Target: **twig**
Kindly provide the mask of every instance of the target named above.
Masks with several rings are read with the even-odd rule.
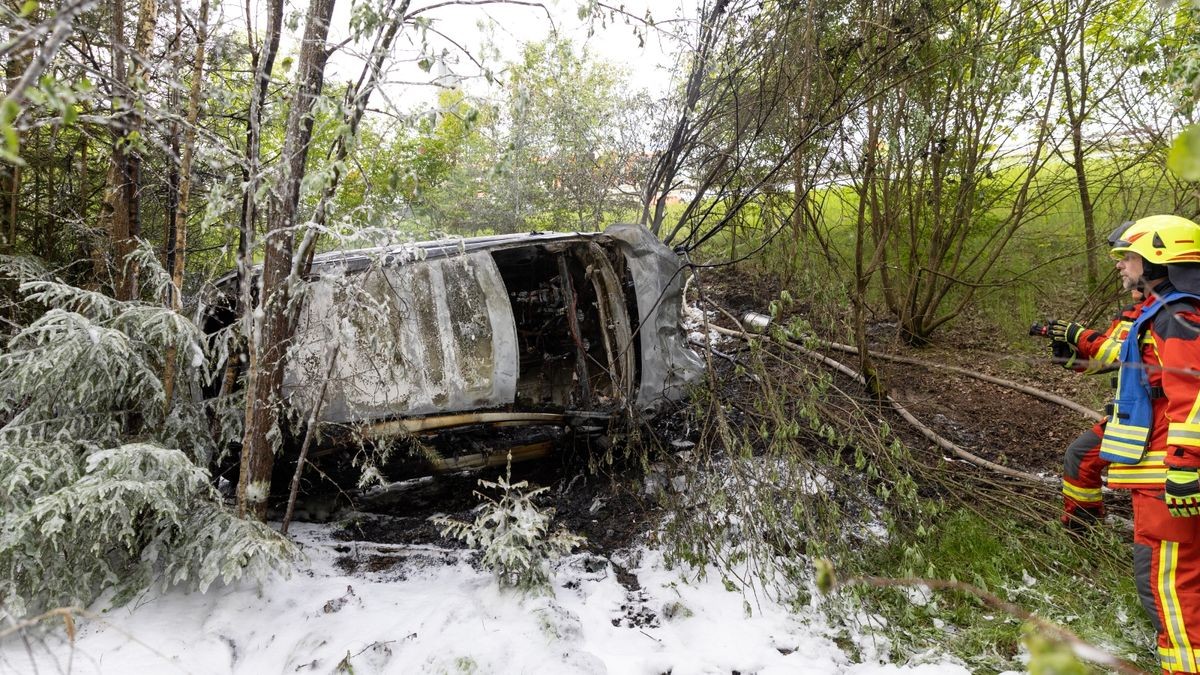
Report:
[[[337,338],[329,351],[330,357],[326,374],[321,386],[309,418],[297,465],[291,482],[287,507],[281,526],[281,534],[287,534],[294,511],[303,470],[314,435],[320,413],[326,393],[343,341]]]
[[[885,394],[885,398],[892,408],[923,435],[943,449],[969,462],[1004,475],[1042,485],[1050,485],[1058,483],[1049,478],[1021,471],[1000,465],[973,454],[938,434],[915,417],[901,404],[889,395]],[[783,345],[836,370],[864,384],[866,380],[858,372],[840,362],[791,342],[782,342]],[[711,329],[723,334],[750,340],[759,337],[741,331],[737,331],[716,326],[710,326]]]
[[[971,584],[957,581],[935,579],[909,578],[898,579],[870,576],[863,576],[834,581],[834,588],[856,584],[882,588],[923,586],[932,590],[954,590],[974,596],[989,606],[1018,618],[1053,636],[1056,640],[1070,645],[1076,656],[1129,675],[1147,675],[1144,671],[1132,663],[1085,641],[1066,628],[1041,618],[1031,612]]]
[[[48,611],[36,616],[16,623],[9,627],[0,631],[0,640],[8,636],[38,624],[49,618],[56,617],[62,617],[67,631],[69,640],[74,643],[75,633],[75,615],[82,615],[86,612],[80,607],[60,607]]]

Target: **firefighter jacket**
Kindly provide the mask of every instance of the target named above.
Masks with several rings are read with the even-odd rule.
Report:
[[[1122,308],[1104,332],[1091,329],[1084,329],[1077,341],[1076,348],[1078,355],[1085,361],[1081,364],[1074,365],[1072,369],[1085,374],[1093,374],[1108,369],[1118,361],[1120,347],[1133,323],[1139,316],[1144,305],[1149,301],[1144,301]]]
[[[1109,469],[1109,486],[1115,488],[1140,489],[1162,489],[1167,465],[1200,467],[1200,373],[1190,371],[1192,363],[1200,367],[1200,296],[1178,292],[1170,284],[1158,290],[1159,295],[1146,303],[1141,315],[1131,326],[1129,337],[1120,348],[1121,365],[1117,377],[1117,392],[1101,446],[1100,457],[1113,462]]]
[[[1099,453],[1106,422],[1106,417],[1083,433],[1067,448],[1064,458],[1064,470],[1062,484],[1064,499],[1063,523],[1070,523],[1081,508],[1096,514],[1102,514],[1104,510],[1102,490],[1103,481],[1102,474],[1111,463],[1100,458]],[[1148,301],[1144,300],[1121,309],[1104,332],[1087,329],[1078,338],[1077,354],[1081,356],[1082,365],[1074,367],[1077,371],[1089,374],[1112,369],[1118,357],[1121,342],[1125,340],[1131,326],[1137,319]]]

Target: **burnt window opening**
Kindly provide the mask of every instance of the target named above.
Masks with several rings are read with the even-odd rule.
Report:
[[[641,369],[642,365],[640,319],[637,297],[637,289],[632,272],[624,255],[613,249],[605,249],[607,256],[621,284],[625,305],[625,311],[629,321],[630,336],[625,348],[632,354],[633,367],[630,376],[632,382],[637,383],[641,381]]]
[[[605,284],[596,281],[597,267],[604,265],[612,275],[611,264],[598,262],[596,253],[583,243],[578,245],[522,247],[496,251],[492,254],[506,287],[514,318],[518,342],[519,368],[515,404],[517,409],[530,410],[602,409],[618,407],[629,393],[633,368],[623,364],[622,355],[632,364],[634,354],[629,349],[627,336],[622,342],[613,327],[628,326],[627,311],[619,281],[616,285],[617,300],[600,297],[596,287],[606,288]]]

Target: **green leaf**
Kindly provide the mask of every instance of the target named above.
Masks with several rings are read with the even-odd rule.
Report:
[[[21,6],[19,13],[21,17],[29,17],[38,9],[39,5],[38,0],[26,0]]]
[[[16,119],[20,110],[16,102],[12,100],[9,100],[4,102],[0,109],[0,125],[7,127],[13,123]]]
[[[823,558],[819,558],[814,561],[816,584],[819,591],[823,594],[827,594],[833,590],[837,583],[836,575],[832,563],[828,560]]]
[[[425,72],[430,72],[432,65],[432,60],[428,58],[423,58],[418,60],[417,64],[420,69]]]
[[[1200,180],[1200,125],[1190,125],[1176,138],[1168,154],[1167,161],[1168,168],[1185,180],[1192,181]]]

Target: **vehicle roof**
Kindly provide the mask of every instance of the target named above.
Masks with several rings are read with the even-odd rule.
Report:
[[[331,251],[314,256],[313,271],[326,267],[339,267],[348,273],[364,269],[373,262],[381,259],[385,265],[420,259],[433,259],[483,250],[495,250],[530,245],[560,242],[582,241],[602,236],[604,232],[534,232],[466,237],[448,237],[440,239],[383,246]],[[237,278],[236,269],[217,279],[213,284],[221,287]],[[413,255],[420,250],[421,255]]]

